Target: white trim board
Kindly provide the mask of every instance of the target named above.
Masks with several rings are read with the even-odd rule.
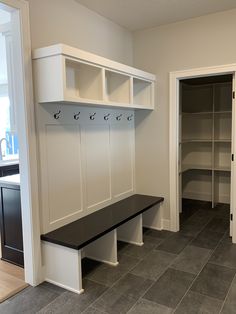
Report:
[[[30,31],[29,20],[29,5],[27,1],[21,0],[0,0],[0,7],[7,10],[12,13],[13,23],[13,34],[15,34],[13,50],[14,58],[14,70],[16,74],[16,96],[18,100],[16,108],[16,119],[19,126],[18,133],[20,150],[19,154],[21,179],[21,198],[22,214],[23,236],[24,252],[25,274],[25,281],[31,285],[35,286],[42,281],[41,255],[40,238],[38,189],[37,160],[37,150],[35,125],[32,80],[31,53]]]
[[[198,77],[231,74],[235,77],[236,69],[236,64],[228,64],[230,65],[225,65],[191,69],[182,71],[170,72],[169,79],[170,88],[169,93],[170,102],[169,103],[169,126],[170,130],[169,135],[169,165],[170,197],[170,230],[175,232],[179,230],[179,184],[178,180],[179,172],[178,158],[179,152],[179,103],[179,81],[182,79],[187,79]],[[235,162],[232,162],[231,173],[231,191],[234,191],[236,187],[236,175]],[[236,202],[236,197],[235,193],[231,193],[231,211],[236,218],[236,210],[235,206]],[[236,244],[236,219],[233,220],[232,226],[232,241]],[[232,135],[234,135],[236,130],[235,119],[235,112],[234,111],[232,116],[233,126]],[[236,137],[232,136],[232,153],[235,153],[236,142]],[[233,105],[233,111],[234,109],[234,103]]]

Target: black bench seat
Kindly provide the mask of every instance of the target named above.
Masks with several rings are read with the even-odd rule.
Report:
[[[41,236],[41,240],[78,250],[84,247],[102,236],[149,209],[155,205],[160,203],[165,199],[162,197],[158,197],[136,194],[117,202],[86,216],[64,226]]]

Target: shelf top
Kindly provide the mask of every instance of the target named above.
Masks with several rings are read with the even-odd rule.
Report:
[[[195,143],[199,142],[202,143],[200,142],[207,143],[217,142],[222,143],[220,142],[225,143],[231,143],[231,139],[213,139],[215,140],[209,139],[184,139],[179,143],[193,143],[197,142]]]
[[[60,43],[61,44],[57,44],[41,48],[35,49],[32,54],[34,60],[52,56],[61,55],[80,60],[89,62],[95,65],[100,65],[112,70],[113,69],[123,73],[132,75],[141,79],[151,81],[155,81],[156,77],[155,75],[135,68],[124,64],[119,63],[115,61],[99,56],[83,50]]]
[[[205,112],[201,111],[203,112],[182,112],[183,115],[201,115],[216,114],[232,114],[232,111],[213,111],[215,112],[211,111]]]
[[[182,165],[182,169],[181,171],[182,173],[190,170],[200,170],[213,171],[217,171],[230,172],[231,170],[230,166],[216,166],[212,167],[211,165],[202,165],[191,164],[187,165]]]

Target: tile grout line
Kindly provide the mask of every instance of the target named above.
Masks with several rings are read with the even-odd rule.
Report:
[[[138,301],[142,299],[145,294],[146,294],[149,289],[151,289],[158,280],[166,271],[170,266],[171,262],[160,274],[157,278],[145,291],[139,298],[135,303],[130,309],[127,313],[129,313],[134,306],[138,303]],[[166,306],[161,304],[154,302],[156,301],[152,301],[152,302],[160,305],[164,306]],[[174,259],[174,260],[179,256],[175,254],[172,254],[177,256]],[[164,252],[162,251],[158,250],[161,252]],[[139,277],[141,276],[136,276]],[[155,251],[157,251],[156,249]],[[170,252],[169,254],[171,254]],[[143,276],[142,278],[144,278]],[[144,300],[146,300],[145,298]]]
[[[165,272],[169,267],[171,265],[169,264],[160,274],[148,288],[144,291],[133,305],[128,311],[127,314],[130,313],[130,312],[135,306],[143,297],[147,292],[147,291],[153,287],[153,286],[157,281]],[[158,249],[159,245],[160,245],[166,240],[170,238],[171,238],[172,235],[171,235],[165,239],[158,244],[157,247],[153,248],[151,252],[149,253],[157,251],[166,253],[175,255],[177,256],[173,259],[175,260],[178,256],[179,255],[175,254],[172,253],[159,250]],[[143,279],[149,280],[151,279],[135,275],[138,277],[145,278]],[[152,302],[162,306],[164,306],[155,302]]]
[[[177,258],[182,251],[178,254],[174,254],[166,251],[160,250],[158,250],[158,244],[157,248],[153,249],[153,251],[162,252],[169,254],[176,255],[176,256],[170,263],[160,274],[150,286],[150,287],[146,289],[144,293],[141,295],[137,301],[131,308],[127,313],[129,313],[133,307],[137,304],[139,300],[141,300],[148,290],[152,288],[154,285],[159,279],[166,271],[168,269],[169,269],[172,264]],[[159,305],[167,307],[166,305],[160,304],[154,301],[150,301],[152,302]],[[170,236],[162,241],[163,243],[166,240],[171,238],[172,236],[172,235]],[[173,309],[171,308],[170,308],[171,310]],[[175,234],[177,234],[176,232]],[[145,298],[144,300],[146,300]]]
[[[182,252],[198,235],[205,227],[211,220],[210,218],[209,220],[197,234],[190,241],[178,254],[174,254],[166,251],[158,250],[158,244],[157,248],[153,249],[155,251],[163,252],[171,254],[176,255],[176,256],[167,267],[163,270],[158,277],[150,287],[144,292],[130,309],[127,313],[129,313],[135,306],[138,302],[140,300],[141,300],[148,290],[151,289],[158,280],[168,269],[172,269],[171,266],[178,257]],[[153,303],[163,306],[167,307],[168,306],[161,304],[160,304],[154,301]],[[172,313],[175,311],[178,305],[174,309],[168,307],[170,309],[171,309]],[[164,242],[166,240],[171,238],[174,234],[173,235],[172,235],[166,239],[163,240],[162,242]],[[198,212],[197,210],[196,212],[187,219],[186,220],[186,221]],[[197,275],[195,279],[197,278],[201,271],[201,269],[198,275]],[[215,250],[212,250],[212,255],[214,251]],[[222,239],[223,237],[225,235],[222,235]],[[205,266],[207,262],[203,265]],[[175,234],[179,234],[177,233],[179,232],[175,233]],[[209,259],[211,256],[210,254]]]
[[[95,300],[83,311],[81,312],[84,313],[90,306],[91,308],[94,304],[96,302],[103,297],[104,294],[109,290],[113,288],[115,284],[125,277],[128,273],[136,267],[142,259],[140,260],[131,268],[126,272],[107,289]],[[99,283],[91,279],[86,278],[88,279],[86,280],[90,280],[95,282],[97,283]],[[98,309],[95,306],[93,307],[96,309]],[[129,255],[128,257],[130,257]]]
[[[40,310],[35,313],[37,314],[41,312],[41,311],[45,309],[51,304],[54,302],[55,302],[55,300],[63,295],[67,292],[69,291],[65,291],[60,294],[58,294],[58,296],[46,305],[39,309]],[[51,289],[43,288],[49,290]]]
[[[113,288],[115,284],[122,280],[127,274],[131,273],[132,270],[143,260],[149,255],[153,252],[157,251],[156,250],[156,248],[153,248],[145,257],[141,259],[131,268],[123,275],[116,281],[114,282],[112,286],[108,287],[108,288],[104,293],[91,303],[88,307],[93,306],[93,304],[101,298],[109,289]],[[133,306],[129,309],[127,313],[131,310],[134,306],[155,283],[166,270],[168,269],[169,265],[165,269],[158,277],[145,291],[136,301]],[[151,279],[135,275],[135,276],[140,277],[143,279],[147,280],[151,280]],[[163,239],[160,244],[165,240],[167,239]],[[82,312],[83,313],[87,308]],[[177,256],[174,258],[177,258],[178,254]],[[98,309],[95,307],[94,307],[94,308]],[[172,254],[175,255],[177,254]],[[128,256],[127,254],[126,256]],[[121,293],[120,295],[122,295]]]
[[[234,283],[235,277],[236,279],[236,273],[232,281],[228,291],[224,300],[221,307],[219,314],[223,312],[222,311],[226,302],[227,298]]]
[[[222,236],[222,237],[218,243],[214,250],[212,250],[212,252],[207,260],[201,269],[196,276],[196,277],[193,281],[184,295],[181,299],[179,303],[177,305],[173,313],[176,312],[176,311],[184,298],[190,290],[197,279],[204,268],[207,264],[208,263],[209,263],[210,258],[211,258],[221,243],[223,238],[225,234],[225,232]],[[208,295],[203,294],[199,293],[202,295],[209,297]],[[217,300],[221,301],[223,300],[220,300],[216,298]]]

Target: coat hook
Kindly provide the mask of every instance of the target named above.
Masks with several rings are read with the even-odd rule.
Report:
[[[105,116],[104,114],[104,119],[106,122],[109,118],[110,114],[106,114]]]
[[[133,116],[133,114],[127,117],[128,122],[129,121],[131,121]]]
[[[118,121],[120,121],[122,116],[122,114],[121,114],[117,116],[116,119]]]
[[[58,112],[54,114],[54,119],[56,119],[56,120],[60,118],[61,110],[58,111]]]
[[[94,120],[95,118],[96,112],[92,114],[90,114],[90,120]]]
[[[79,111],[78,113],[74,114],[74,119],[77,120],[79,119],[80,113]]]

